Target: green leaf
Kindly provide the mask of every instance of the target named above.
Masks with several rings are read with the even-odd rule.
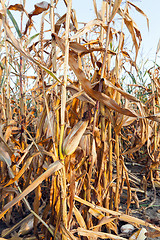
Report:
[[[22,36],[22,34],[15,19],[10,11],[7,9],[7,13],[13,24],[20,39]]]

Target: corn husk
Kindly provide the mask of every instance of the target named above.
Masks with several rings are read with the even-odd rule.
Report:
[[[86,129],[88,124],[88,120],[82,121],[84,120],[80,120],[73,128],[70,132],[69,134],[65,139],[63,145],[63,153],[66,155],[70,155],[75,151],[78,146],[81,139]]]

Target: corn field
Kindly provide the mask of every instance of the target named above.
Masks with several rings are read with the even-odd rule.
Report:
[[[90,1],[95,11],[95,18],[87,23],[79,23],[75,11],[72,7],[72,0],[63,0],[65,7],[64,15],[59,15],[58,0],[34,4],[31,0],[32,12],[28,13],[25,7],[26,1],[17,2],[13,5],[6,4],[4,0],[1,0],[0,21],[1,47],[0,60],[0,179],[0,223],[3,227],[0,239],[90,239],[143,239],[147,237],[154,238],[160,236],[160,225],[135,214],[140,210],[144,212],[155,204],[157,192],[160,187],[159,166],[160,132],[159,126],[160,118],[160,79],[159,75],[160,67],[157,63],[157,58],[160,48],[160,41],[157,47],[154,64],[148,69],[142,70],[137,63],[138,55],[143,37],[136,23],[130,15],[131,8],[136,14],[142,14],[149,29],[149,20],[145,13],[132,1],[112,0],[102,1],[100,11],[97,6],[96,0]],[[136,231],[132,234],[121,233],[120,226],[129,223]],[[39,23],[39,33],[33,20],[39,15],[41,19]],[[149,202],[148,191],[153,191],[153,198]],[[19,20],[16,16],[17,11],[20,15]],[[136,165],[136,172],[132,170]]]

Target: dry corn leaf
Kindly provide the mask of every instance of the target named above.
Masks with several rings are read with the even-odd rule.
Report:
[[[39,62],[33,58],[32,57],[31,55],[24,50],[21,44],[14,36],[14,35],[10,29],[10,28],[6,22],[4,15],[0,13],[0,19],[4,20],[3,21],[3,24],[6,30],[7,37],[8,37],[7,41],[17,49],[24,57],[28,59],[32,62],[39,66],[40,68],[44,70],[49,74],[57,81],[61,83],[60,81],[52,71],[51,71]],[[11,40],[11,41],[9,40],[10,38]]]
[[[10,10],[21,11],[25,12],[28,17],[28,14],[24,8],[22,4],[13,4],[15,5],[11,5],[6,9]]]
[[[104,23],[100,20],[97,19],[93,20],[89,22],[81,29],[77,31],[75,35],[71,36],[70,39],[71,41],[78,38],[83,35],[87,32],[91,30],[94,26],[99,26],[103,24]]]
[[[2,142],[0,145],[0,161],[2,161],[7,164],[8,167],[11,166],[11,159],[7,151],[6,151],[4,146]]]
[[[83,199],[77,196],[76,195],[74,199],[79,202],[89,207],[102,212],[106,212],[105,213],[113,215],[114,217],[116,216],[119,220],[131,223],[135,225],[135,224],[142,225],[146,227],[149,227],[156,230],[160,231],[160,227],[156,226],[145,221],[125,214],[121,212],[115,211],[99,206],[98,206]]]
[[[12,128],[12,126],[8,126],[5,133],[4,138],[5,142],[6,140],[6,143],[11,135],[13,126]]]
[[[109,87],[113,88],[114,89],[120,93],[122,93],[120,94],[129,100],[135,102],[140,102],[140,100],[130,94],[126,92],[122,89],[117,87],[111,83],[111,82],[106,79],[105,80],[105,84]]]
[[[40,184],[41,184],[42,181],[47,178],[52,174],[57,171],[61,169],[63,166],[60,161],[57,161],[51,164],[50,165],[48,169],[42,174],[31,184],[20,194],[16,197],[10,202],[5,205],[1,213],[0,214],[0,220],[8,210],[13,206],[27,195],[32,191]]]
[[[39,3],[36,3],[34,6],[35,9],[31,12],[30,11],[29,16],[33,16],[38,15],[45,11],[49,9],[50,5],[48,2],[44,1],[43,1]]]
[[[32,156],[28,157],[28,158],[23,165],[21,169],[16,176],[12,179],[10,179],[10,181],[3,187],[6,187],[12,184],[20,178],[24,173],[30,165],[34,157],[39,155],[41,153],[34,153]]]
[[[86,52],[88,49],[84,46],[80,44],[77,42],[69,42],[69,48],[70,48],[76,52],[79,53]]]
[[[2,135],[0,131],[0,141],[4,150],[5,148],[11,158],[12,154],[13,156],[13,151],[12,150],[9,146],[4,139],[3,134]]]
[[[160,49],[160,38],[157,46],[156,54],[158,54],[158,53]]]
[[[65,14],[59,18],[55,25],[55,32],[57,35],[59,31],[62,24],[65,23],[66,19],[66,14]]]
[[[28,14],[29,19],[26,25],[25,30],[23,34],[25,35],[27,32],[28,28],[32,26],[33,24],[32,20],[32,16],[38,15],[45,11],[49,9],[50,5],[48,2],[44,1],[41,2],[34,5],[35,9],[31,12]]]
[[[148,231],[144,228],[140,228],[139,230],[132,235],[129,239],[130,240],[145,240],[146,238],[145,232],[146,234],[147,232]]]
[[[124,115],[122,122],[122,126],[127,126],[131,124],[131,122],[132,124],[134,120],[135,122],[135,119],[131,117],[125,116]]]
[[[160,113],[158,113],[156,114],[147,116],[146,118],[152,120],[152,121],[156,121],[156,122],[160,123]]]
[[[145,17],[147,21],[147,26],[149,31],[149,20],[147,16],[142,10],[143,9],[141,9],[137,6],[129,1],[127,2],[132,6],[140,13]]]
[[[134,30],[133,21],[131,20],[128,21],[126,18],[124,20],[125,24],[127,27],[132,37],[133,43],[135,47],[136,53],[136,57],[137,55],[139,50],[139,46],[136,39],[136,35]]]
[[[109,17],[109,21],[110,23],[113,19],[119,8],[121,4],[122,0],[115,0],[113,6],[112,13],[111,11],[111,16]]]
[[[80,57],[83,57],[85,54],[95,52],[93,51],[97,51],[104,52],[105,50],[105,49],[101,47],[97,47],[99,48],[91,48],[84,51],[80,53]],[[107,50],[107,53],[113,55],[117,55],[117,53],[116,52],[111,50]]]
[[[87,229],[87,227],[83,217],[82,216],[79,210],[74,206],[73,209],[73,211],[75,215],[76,219],[79,224],[81,228]]]
[[[71,53],[69,55],[69,64],[72,69],[81,83],[83,88],[88,95],[93,98],[101,102],[109,108],[110,108],[122,114],[127,115],[133,117],[138,117],[131,110],[122,108],[112,99],[103,93],[101,93],[92,89],[92,87],[90,81],[86,79],[84,72],[78,67],[78,63],[75,60]],[[58,45],[64,54],[65,47],[64,46],[63,40],[60,38],[55,34],[54,34],[56,41]]]
[[[100,220],[104,218],[106,216],[104,214],[99,211],[92,208],[90,208],[88,212],[91,214],[96,218]]]
[[[124,57],[128,57],[130,59],[131,58],[129,54],[125,51],[124,50],[120,52],[122,53]]]
[[[127,239],[122,237],[107,233],[94,231],[90,230],[87,230],[82,228],[78,228],[77,231],[79,235],[89,237],[93,237],[95,240],[95,238],[106,239],[112,239],[123,240],[127,240]]]
[[[95,101],[87,95],[84,91],[85,90],[81,90],[79,89],[73,85],[69,85],[65,87],[68,89],[67,90],[71,91],[72,94],[75,94],[66,102],[70,101],[76,97],[77,98],[82,101],[88,102],[92,104],[93,105],[95,105]]]
[[[99,227],[105,224],[108,224],[114,221],[115,220],[117,219],[115,217],[105,216],[99,221],[99,223],[98,224],[90,228],[91,229]]]
[[[143,141],[139,141],[139,142],[136,146],[131,148],[131,149],[128,150],[123,152],[122,154],[121,152],[122,157],[124,155],[131,154],[137,151],[145,144],[146,140],[145,138]]]

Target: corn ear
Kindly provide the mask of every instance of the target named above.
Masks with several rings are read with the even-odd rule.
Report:
[[[67,155],[71,155],[76,149],[77,148],[82,136],[83,136],[84,133],[86,129],[88,124],[88,120],[80,120],[73,128],[70,132],[68,136],[65,139],[63,143],[63,154]]]

